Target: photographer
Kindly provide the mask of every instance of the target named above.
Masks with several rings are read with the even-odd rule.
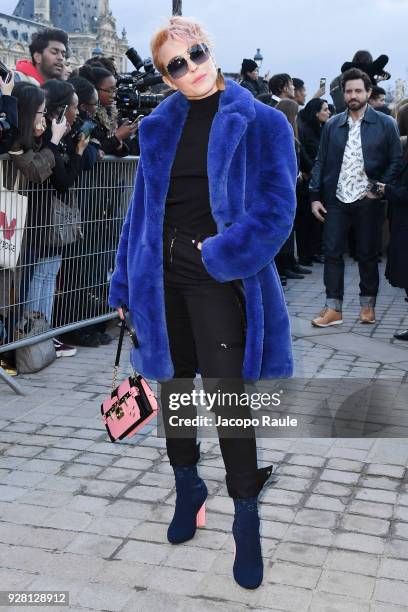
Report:
[[[0,154],[6,153],[10,147],[16,134],[18,126],[18,118],[17,99],[12,94],[14,86],[14,75],[12,72],[11,75],[10,80],[4,79],[0,76],[0,89],[1,93],[0,100]]]
[[[102,67],[85,65],[79,69],[79,75],[92,83],[95,87],[98,93],[100,105],[95,116],[95,120],[97,127],[94,132],[94,136],[101,143],[101,147],[105,154],[113,155],[123,157],[129,154],[129,147],[125,141],[131,137],[137,130],[137,126],[128,121],[118,127],[118,114],[115,106],[116,80],[112,73]]]

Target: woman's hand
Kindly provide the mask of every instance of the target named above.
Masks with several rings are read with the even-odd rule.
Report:
[[[121,141],[125,140],[128,138],[137,131],[138,127],[138,124],[133,123],[129,122],[130,123],[125,123],[120,126],[115,132],[115,136]]]
[[[90,136],[85,137],[85,134],[82,134],[76,146],[76,153],[81,156],[82,156],[85,150],[88,145],[90,140]]]
[[[35,124],[34,129],[34,136],[37,138],[41,137],[44,132],[45,132],[46,128],[46,122],[45,117],[42,116],[40,120]]]
[[[117,309],[119,315],[119,318],[123,321],[125,318],[123,308],[120,307],[118,308]]]
[[[14,72],[10,70],[11,74],[11,77],[7,83],[6,84],[0,76],[0,90],[2,94],[2,95],[6,95],[10,96],[14,87],[15,84],[14,79]]]
[[[57,121],[55,117],[52,121],[51,128],[52,134],[51,143],[58,145],[65,134],[66,130],[66,121],[65,116],[60,123],[57,123]]]

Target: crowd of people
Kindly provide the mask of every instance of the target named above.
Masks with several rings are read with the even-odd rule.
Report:
[[[115,104],[117,71],[111,58],[91,59],[74,72],[70,69],[68,57],[68,35],[62,30],[50,28],[34,33],[30,47],[31,59],[17,62],[16,68],[0,78],[0,113],[4,120],[0,125],[0,154],[8,153],[12,162],[5,166],[2,189],[13,189],[18,180],[17,190],[28,195],[27,215],[25,221],[24,243],[16,269],[0,268],[0,343],[7,343],[10,336],[21,337],[28,334],[37,320],[42,319],[52,329],[57,276],[62,272],[63,256],[79,235],[80,228],[73,225],[73,233],[56,237],[51,228],[55,223],[56,213],[65,204],[72,208],[76,190],[71,189],[82,173],[88,172],[105,154],[122,157],[139,152],[135,134],[138,127],[128,120],[120,123]],[[76,345],[95,346],[108,343],[113,339],[106,333],[104,323],[75,332],[68,343],[67,336],[53,339],[57,357],[76,355]],[[87,223],[82,209],[82,227],[88,230],[85,251],[95,244],[91,223]],[[1,366],[11,375],[17,374],[12,354],[6,359],[2,353]],[[24,305],[17,318],[10,308],[13,303]],[[92,121],[92,133],[86,133],[81,127]],[[101,270],[99,282],[105,282],[108,270]],[[109,267],[111,272],[114,264],[112,260]],[[71,274],[79,271],[70,269]]]
[[[293,128],[298,164],[297,199],[296,218],[292,232],[275,259],[282,285],[286,285],[288,279],[301,279],[312,272],[313,264],[323,264],[326,301],[322,311],[311,322],[316,328],[342,324],[344,288],[344,255],[346,248],[358,263],[360,278],[360,323],[371,324],[376,322],[375,308],[379,285],[378,263],[382,255],[384,221],[388,220],[389,232],[387,262],[385,275],[391,285],[405,289],[408,301],[407,241],[408,237],[408,99],[400,100],[391,111],[385,102],[386,92],[378,83],[391,77],[385,69],[389,57],[382,55],[375,60],[368,51],[361,50],[356,52],[351,62],[344,62],[339,75],[329,84],[333,104],[324,98],[325,88],[324,83],[306,104],[306,91],[304,81],[284,73],[261,79],[256,61],[244,58],[241,69],[241,84],[262,102],[283,112]],[[393,335],[397,340],[408,340],[408,330]]]
[[[368,51],[358,51],[351,62],[346,62],[329,87],[333,103],[325,99],[326,88],[322,83],[308,102],[304,80],[282,73],[261,78],[255,60],[243,59],[240,84],[260,101],[284,113],[293,129],[298,168],[296,217],[292,232],[275,259],[282,285],[293,279],[302,279],[313,272],[313,265],[324,265],[326,300],[323,310],[312,322],[313,326],[325,327],[342,323],[344,272],[343,256],[346,243],[358,263],[360,275],[360,322],[375,323],[375,305],[379,282],[378,263],[382,247],[382,229],[385,218],[389,220],[390,234],[386,276],[393,286],[405,288],[408,297],[408,275],[404,261],[407,255],[408,153],[408,99],[400,102],[391,111],[385,103],[385,91],[378,83],[390,76],[384,69],[389,58],[381,56],[375,61]],[[75,70],[69,65],[69,36],[62,30],[47,28],[33,35],[30,47],[31,58],[17,62],[16,68],[0,78],[0,154],[8,153],[11,159],[0,188],[13,189],[17,179],[20,192],[36,185],[36,199],[29,198],[23,247],[20,256],[18,276],[13,270],[0,267],[0,343],[8,343],[11,328],[24,335],[28,333],[34,320],[40,318],[53,328],[53,309],[58,275],[62,273],[63,255],[76,236],[57,239],[48,229],[53,224],[56,204],[72,206],[73,186],[80,175],[87,172],[106,154],[121,157],[138,153],[137,124],[128,120],[121,122],[115,104],[118,74],[112,58],[93,58]],[[74,356],[77,345],[98,346],[112,341],[104,324],[90,326],[53,340],[57,356]],[[11,322],[8,318],[12,301],[25,305],[19,317]],[[10,374],[17,374],[11,355],[8,361],[2,353],[1,366]],[[89,223],[87,242],[93,244],[99,240]],[[90,134],[81,129],[89,120],[93,126]],[[394,337],[408,341],[408,330]],[[76,278],[80,271],[70,269],[71,277]],[[108,270],[102,270],[104,282]]]

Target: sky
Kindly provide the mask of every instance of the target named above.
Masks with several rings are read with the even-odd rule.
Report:
[[[326,77],[329,81],[339,74],[341,65],[350,60],[357,49],[368,49],[374,57],[384,53],[391,57],[387,69],[392,75],[392,83],[398,77],[408,80],[408,51],[406,43],[408,16],[408,0],[341,0],[326,2],[319,0],[219,0],[183,0],[183,15],[194,17],[203,23],[214,41],[217,63],[225,72],[238,72],[243,58],[252,58],[259,47],[264,58],[261,74],[269,70],[271,73],[286,72],[305,81],[309,95],[317,91],[321,77]],[[161,26],[165,17],[171,14],[173,0],[110,0],[111,10],[116,18],[119,33],[125,26],[130,47],[134,46],[143,58],[150,56],[149,41],[152,33]],[[18,0],[1,0],[1,12],[12,13]]]

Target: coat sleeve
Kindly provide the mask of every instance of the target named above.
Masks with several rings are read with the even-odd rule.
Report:
[[[35,152],[31,149],[25,152],[12,150],[9,151],[10,156],[14,165],[23,175],[28,181],[35,183],[42,183],[51,176],[55,163],[55,159],[51,150],[47,146],[39,151]]]
[[[399,132],[396,122],[392,118],[388,118],[387,133],[388,164],[387,169],[382,178],[381,182],[388,184],[394,184],[396,181],[401,171],[402,159],[402,150]]]
[[[139,199],[142,195],[144,191],[144,183],[141,159],[139,161],[136,173],[135,186],[122,229],[115,261],[115,268],[111,278],[109,293],[108,302],[111,307],[116,308],[124,306],[129,307],[128,265],[128,247],[130,227],[132,222],[132,218],[134,219],[133,211],[137,208]]]
[[[322,130],[319,148],[317,156],[312,170],[309,187],[310,197],[311,201],[322,201],[322,196],[323,170],[327,151],[329,136],[329,123],[326,123]]]
[[[269,124],[261,127],[265,140],[265,145],[261,159],[260,186],[242,217],[219,234],[204,241],[202,247],[202,260],[209,274],[219,282],[224,282],[253,276],[271,262],[290,233],[292,227],[296,204],[295,190],[296,186],[297,170],[293,131],[285,117],[275,113],[268,114]]]

